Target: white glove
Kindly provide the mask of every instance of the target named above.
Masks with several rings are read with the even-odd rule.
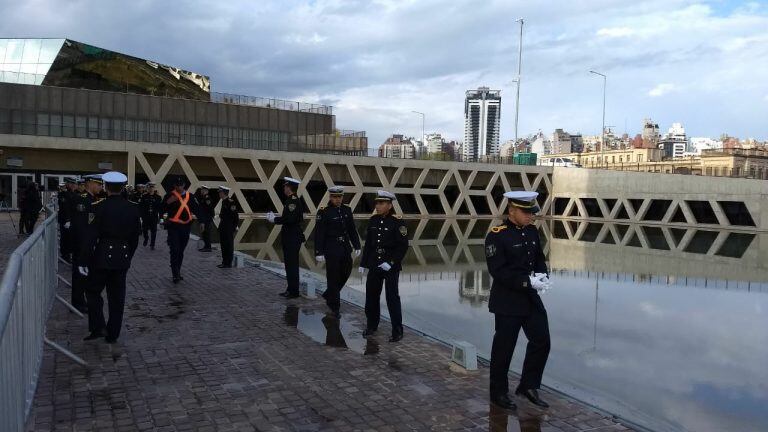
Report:
[[[321,255],[317,255],[319,256],[316,256],[316,261],[319,263],[325,262],[325,257]]]
[[[353,257],[356,258],[360,256],[361,254],[361,250],[359,249],[355,249],[353,253]]]
[[[366,269],[364,267],[360,267],[359,266],[358,271],[360,274],[364,274]]]
[[[79,266],[78,269],[79,273],[84,276],[88,276],[89,272],[89,270],[87,266]]]
[[[385,271],[389,271],[392,267],[389,263],[385,262],[378,266],[379,268]]]
[[[275,214],[271,211],[267,213],[266,218],[270,223],[274,223],[275,219]]]
[[[530,286],[538,291],[543,290],[546,284],[541,280],[546,277],[546,274],[542,273],[535,273],[534,275],[530,276],[529,277],[531,285]]]
[[[239,227],[238,225],[235,229],[236,232],[239,231]]]
[[[547,277],[549,276],[544,276],[541,280],[541,281],[544,285],[542,289],[538,291],[541,295],[545,293],[552,288],[552,281]]]
[[[71,225],[71,224],[69,221],[65,223],[64,226],[65,229],[69,229]]]

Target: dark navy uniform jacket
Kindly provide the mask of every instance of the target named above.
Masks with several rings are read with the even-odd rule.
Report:
[[[232,199],[228,197],[222,200],[219,214],[220,220],[218,229],[222,231],[234,231],[238,225],[239,219],[238,204]]]
[[[94,218],[90,221],[89,226],[93,227],[87,246],[80,251],[80,262],[85,263],[91,268],[116,270],[129,268],[133,256],[138,244],[138,240],[141,229],[138,206],[119,195],[112,195],[103,200],[99,201],[93,205]]]
[[[315,238],[315,256],[337,256],[351,253],[351,247],[356,250],[361,248],[359,236],[355,228],[352,210],[349,206],[341,205],[337,207],[333,206],[325,207],[319,209],[316,217]]]
[[[389,263],[392,267],[391,271],[400,271],[402,267],[401,263],[407,252],[408,246],[408,236],[406,224],[400,217],[393,215],[382,216],[375,215],[370,218],[366,233],[366,238],[364,248],[362,254],[360,266],[371,270],[376,268],[381,264],[385,262]]]
[[[95,196],[87,192],[80,194],[73,194],[73,198],[70,202],[70,210],[69,217],[72,240],[73,253],[77,253],[86,245],[91,233],[88,232],[92,229],[91,223],[95,215],[92,208],[92,204],[98,201]]]
[[[304,242],[305,240],[302,229],[301,224],[303,220],[303,204],[295,193],[285,200],[284,207],[282,215],[275,218],[275,224],[281,225],[281,238],[283,242]]]
[[[210,192],[203,197],[202,194],[195,194],[198,201],[199,207],[197,216],[200,223],[204,223],[207,224],[212,222],[215,211],[216,201]]]
[[[492,228],[485,239],[485,251],[488,269],[493,279],[489,301],[489,312],[505,315],[524,316],[529,315],[533,309],[544,311],[544,307],[541,299],[535,289],[531,287],[529,276],[533,273],[548,273],[544,254],[541,246],[538,232],[535,226],[518,227],[507,219],[503,224]]]
[[[159,221],[159,216],[163,206],[162,198],[156,191],[152,194],[146,193],[142,195],[139,201],[138,201],[141,217],[148,221]]]

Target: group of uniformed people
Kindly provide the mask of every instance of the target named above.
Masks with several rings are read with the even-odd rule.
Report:
[[[329,201],[327,207],[320,207],[316,216],[315,239],[315,255],[317,262],[325,262],[327,287],[323,295],[331,315],[336,318],[340,317],[340,292],[350,276],[353,266],[353,258],[360,257],[359,271],[363,273],[367,271],[365,312],[367,320],[364,336],[370,336],[376,333],[380,320],[380,296],[383,288],[392,326],[391,343],[403,339],[402,315],[398,284],[399,274],[402,268],[401,264],[408,247],[408,232],[404,221],[394,213],[393,203],[396,199],[395,195],[387,191],[378,191],[375,201],[376,214],[369,219],[364,247],[361,252],[361,242],[355,226],[351,208],[343,204],[344,186],[332,186],[328,189]],[[290,177],[285,177],[284,189],[285,201],[282,215],[278,216],[271,212],[266,217],[269,222],[281,225],[281,236],[288,289],[280,295],[290,299],[299,297],[299,251],[305,239],[302,231],[303,211],[302,202],[296,192],[301,181]]]
[[[183,177],[176,179],[170,192],[160,199],[152,183],[127,192],[134,202],[121,198],[127,178],[119,172],[86,177],[82,189],[76,189],[77,179],[66,178],[67,191],[59,197],[62,232],[62,253],[72,258],[72,305],[89,312],[89,339],[104,336],[113,343],[119,335],[125,294],[125,276],[142,230],[146,246],[149,232],[154,246],[157,221],[162,217],[167,232],[173,283],[182,281],[181,267],[193,220],[198,218],[204,243],[200,251],[210,251],[210,235],[216,203],[205,186],[196,198],[186,189]],[[521,380],[514,393],[541,407],[549,407],[538,394],[550,347],[547,312],[539,294],[552,287],[537,229],[533,224],[533,215],[539,211],[536,192],[515,191],[504,193],[508,205],[506,218],[502,224],[492,228],[485,239],[485,255],[492,282],[489,309],[495,316],[495,333],[491,352],[490,399],[497,406],[510,410],[516,406],[509,394],[508,373],[520,328],[528,339]],[[395,194],[379,190],[375,199],[375,214],[369,218],[362,249],[351,209],[343,203],[344,187],[330,186],[328,205],[319,209],[316,216],[315,258],[326,265],[327,290],[322,294],[333,318],[340,318],[340,293],[352,271],[354,258],[360,257],[359,272],[367,272],[365,310],[367,321],[363,336],[376,334],[380,320],[380,294],[384,290],[392,326],[391,342],[398,342],[404,337],[398,279],[408,247],[408,231],[405,223],[394,211]],[[285,176],[283,185],[284,203],[281,216],[270,211],[265,217],[269,222],[280,225],[287,287],[280,295],[289,299],[299,297],[299,251],[305,239],[302,227],[304,208],[297,191],[301,181]],[[235,232],[238,228],[238,204],[229,197],[229,189],[221,185],[218,190],[221,203],[219,229],[222,252],[222,269],[232,265]],[[109,322],[104,323],[101,294],[105,287],[107,291],[110,314]]]

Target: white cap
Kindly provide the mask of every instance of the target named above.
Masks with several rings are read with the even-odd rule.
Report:
[[[340,195],[344,194],[344,187],[342,186],[333,186],[329,188],[328,191],[330,195]]]
[[[290,177],[284,177],[284,181],[287,183],[292,183],[296,185],[298,185],[300,184],[300,180]]]
[[[377,196],[374,200],[383,201],[395,201],[396,199],[395,195],[393,193],[386,191],[382,190],[378,190],[377,192]]]
[[[527,212],[534,213],[538,213],[540,209],[536,200],[539,194],[533,191],[509,191],[504,193],[504,195],[512,206],[520,208]]]
[[[230,188],[223,185],[219,185],[218,188],[219,191],[230,192]]]
[[[113,183],[117,184],[122,183],[126,183],[128,180],[127,176],[119,172],[114,171],[110,171],[102,175],[101,179],[105,183]]]

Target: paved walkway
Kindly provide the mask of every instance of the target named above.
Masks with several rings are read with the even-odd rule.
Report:
[[[56,304],[48,328],[48,336],[84,358],[91,366],[85,370],[46,348],[39,385],[27,430],[44,431],[349,431],[463,430],[526,431],[617,431],[629,429],[585,407],[544,391],[544,397],[554,405],[544,412],[523,401],[515,414],[489,407],[487,397],[488,369],[466,373],[450,365],[448,348],[408,331],[400,344],[388,344],[389,327],[383,324],[377,337],[367,341],[360,337],[364,320],[361,309],[343,304],[341,323],[325,318],[321,301],[305,299],[286,301],[276,295],[283,290],[285,280],[257,268],[217,269],[218,255],[197,253],[194,241],[188,246],[182,284],[171,284],[164,231],[160,233],[158,250],[139,249],[130,274],[124,330],[118,345],[82,341],[88,324]],[[69,270],[62,265],[59,272],[67,276]]]

